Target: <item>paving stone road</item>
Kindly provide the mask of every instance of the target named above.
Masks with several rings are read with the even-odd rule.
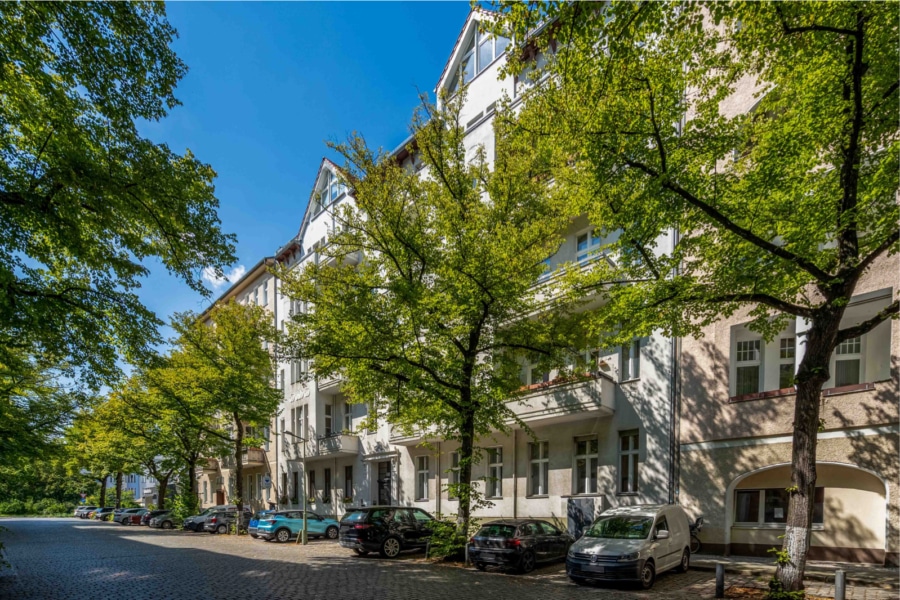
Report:
[[[546,600],[584,598],[695,600],[714,597],[713,573],[702,571],[661,575],[651,593],[618,586],[580,588],[568,582],[560,564],[544,567],[527,576],[488,572],[426,562],[421,553],[404,555],[393,561],[374,556],[360,557],[330,541],[313,541],[306,547],[290,544],[269,543],[245,537],[167,531],[74,519],[1,519],[0,524],[9,530],[2,535],[13,570],[0,571],[0,598],[22,600],[189,599],[290,599],[349,598],[355,600],[455,599],[520,600],[531,598]],[[735,576],[728,584],[739,585],[753,581]]]

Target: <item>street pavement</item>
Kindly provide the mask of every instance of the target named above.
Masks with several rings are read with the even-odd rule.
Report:
[[[330,541],[311,541],[309,546],[269,543],[243,536],[227,536],[159,530],[76,519],[1,519],[0,524],[9,530],[1,535],[12,569],[0,570],[0,598],[22,600],[189,599],[308,599],[347,597],[355,600],[456,599],[518,600],[536,598],[549,600],[583,598],[695,600],[714,597],[714,573],[694,569],[686,574],[662,574],[651,592],[642,592],[623,585],[580,588],[568,582],[561,563],[546,566],[529,575],[503,574],[426,561],[421,553],[406,554],[393,561],[374,556],[360,557]],[[896,592],[859,588],[862,593],[851,598],[879,600],[896,597]],[[757,578],[730,575],[727,585],[764,585]]]

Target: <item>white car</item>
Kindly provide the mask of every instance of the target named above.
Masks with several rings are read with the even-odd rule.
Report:
[[[602,513],[570,548],[566,560],[566,571],[571,580],[578,584],[584,584],[591,580],[601,580],[638,581],[643,589],[652,588],[657,574],[674,568],[681,572],[687,571],[690,564],[690,542],[689,519],[680,505],[637,505],[611,509]]]

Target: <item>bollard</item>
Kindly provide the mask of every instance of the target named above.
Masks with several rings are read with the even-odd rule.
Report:
[[[719,561],[716,565],[716,572],[715,597],[718,599],[724,598],[724,577],[725,573],[724,564]]]
[[[835,591],[834,600],[845,600],[846,589],[846,585],[845,572],[842,570],[837,570],[835,573]]]

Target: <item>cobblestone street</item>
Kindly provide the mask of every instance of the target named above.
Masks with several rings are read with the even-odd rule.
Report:
[[[494,600],[532,598],[671,598],[695,600],[714,597],[713,573],[706,571],[661,575],[652,591],[643,593],[624,586],[577,587],[566,580],[561,563],[546,567],[526,576],[487,572],[425,562],[422,553],[404,555],[394,562],[374,556],[361,558],[329,541],[313,541],[306,547],[290,544],[265,543],[251,538],[156,530],[72,519],[3,519],[0,523],[9,530],[2,536],[13,569],[0,572],[0,599],[73,599],[86,600],[148,598],[159,600],[203,597],[212,599],[281,598],[307,599],[345,597],[360,600],[484,598]],[[751,578],[729,577],[728,585],[762,585]],[[892,597],[881,590],[864,590],[870,593],[854,597],[871,599]]]

